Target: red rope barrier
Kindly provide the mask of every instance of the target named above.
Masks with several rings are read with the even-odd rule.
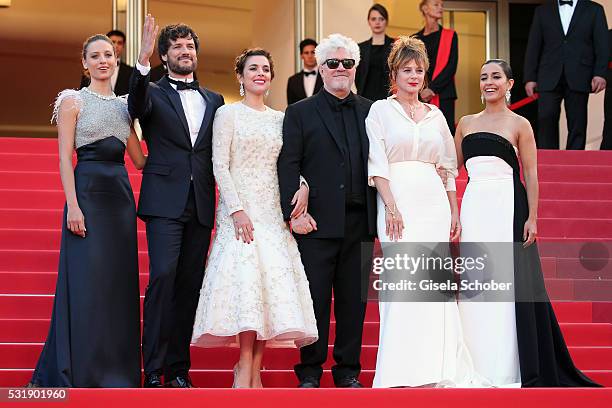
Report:
[[[520,108],[538,99],[539,95],[540,94],[534,93],[531,97],[527,97],[516,102],[508,106],[510,110],[515,110]]]

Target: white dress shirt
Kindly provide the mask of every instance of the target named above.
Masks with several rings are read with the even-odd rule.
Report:
[[[178,91],[183,109],[187,120],[192,146],[195,144],[204,116],[206,108],[206,103],[202,95],[198,91],[190,89]],[[142,75],[147,75],[151,69],[150,65],[146,67],[137,62],[136,67],[141,74]],[[182,81],[188,83],[193,81],[193,79],[180,79],[169,77],[176,81]],[[172,82],[171,85],[176,91],[177,87]]]
[[[311,71],[306,69],[302,70],[306,73],[307,72],[315,72],[315,74],[313,75],[303,75],[303,81],[306,97],[309,97],[313,95],[317,77],[316,68],[314,68],[316,69]]]
[[[569,5],[565,5],[561,6],[558,2],[559,12],[564,34],[568,35],[567,34],[572,17],[577,4],[578,0],[574,0],[571,6]]]
[[[447,175],[446,191],[456,191],[455,179],[458,175],[456,154],[454,141],[442,112],[435,105],[425,104],[431,109],[422,120],[417,123],[408,116],[394,95],[384,100],[373,102],[366,120],[366,130],[370,145],[368,165],[368,185],[375,186],[372,178],[376,176],[389,179],[389,164],[405,161],[419,161],[433,164],[438,168],[446,169]]]

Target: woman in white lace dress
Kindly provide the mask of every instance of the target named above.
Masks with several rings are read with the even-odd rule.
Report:
[[[282,144],[283,113],[266,107],[263,101],[273,77],[273,64],[268,52],[261,49],[249,49],[237,57],[235,68],[244,100],[218,108],[213,125],[213,167],[220,194],[216,225],[216,234],[209,257],[196,315],[192,339],[194,345],[202,347],[215,347],[240,344],[240,359],[234,368],[234,388],[258,388],[262,386],[260,374],[262,357],[265,344],[290,347],[300,347],[316,342],[318,335],[309,288],[296,243],[283,219],[281,208],[276,163]]]

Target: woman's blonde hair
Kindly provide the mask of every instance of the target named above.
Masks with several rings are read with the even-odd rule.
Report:
[[[426,48],[424,42],[415,37],[405,36],[399,36],[394,42],[390,53],[387,62],[389,70],[391,92],[395,93],[397,89],[395,78],[397,73],[401,67],[407,62],[414,60],[418,66],[422,67],[426,72],[429,68],[429,61]]]
[[[429,0],[421,0],[418,6],[419,9],[422,14],[424,14],[423,7],[427,4]]]

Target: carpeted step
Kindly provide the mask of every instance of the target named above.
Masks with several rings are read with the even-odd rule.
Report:
[[[0,171],[0,189],[34,189],[53,190],[51,189],[61,190],[62,186],[59,171],[38,172],[17,170],[15,171],[6,171]],[[138,173],[129,175],[130,182],[133,190],[139,190],[141,185],[142,175]]]
[[[547,181],[539,179],[539,199],[557,199],[570,200],[579,197],[591,197],[599,199],[603,199],[612,200],[612,183],[586,182]],[[467,179],[457,179],[456,184],[458,197],[463,197],[467,183]]]
[[[61,236],[61,229],[28,229],[0,228],[0,248],[7,250],[13,249],[22,250],[53,250],[60,248]],[[138,247],[145,252],[147,248],[146,232],[143,230],[137,232]],[[89,228],[88,228],[88,233],[96,233]],[[87,219],[85,223],[87,228]]]
[[[526,398],[522,399],[524,406],[529,406],[537,401],[539,407],[551,407],[567,406],[568,398],[557,400],[552,395],[564,395],[565,390],[580,391],[587,393],[604,392],[606,397],[605,401],[609,401],[610,396],[607,389],[542,389],[522,390],[501,389],[487,390],[465,389],[450,389],[446,390],[434,389],[428,389],[432,391],[448,393],[451,398],[439,407],[453,405],[461,408],[460,401],[469,401],[470,407],[475,406],[474,395],[480,392],[488,392],[488,398],[482,400],[482,406],[491,406],[495,395],[509,395],[505,392],[519,392]],[[231,388],[233,375],[232,370],[198,370],[194,369],[189,372],[195,387],[220,388]],[[265,388],[295,388],[298,382],[292,369],[282,370],[263,370],[262,379]],[[2,369],[0,373],[0,387],[22,386],[29,382],[34,369]],[[585,374],[595,381],[608,387],[612,387],[612,370],[586,370]],[[587,399],[583,393],[575,402],[588,408],[607,407],[602,401],[595,405],[588,403],[593,401],[593,397]],[[374,370],[362,370],[359,379],[367,387],[371,387],[374,374]],[[321,382],[322,387],[333,387],[333,383],[330,370],[324,370]],[[432,406],[433,401],[431,393],[419,406]],[[426,389],[393,390],[386,391],[404,395],[404,391],[419,392]],[[499,403],[495,403],[495,408],[508,407],[514,408],[516,403],[509,405],[504,405],[504,398]],[[344,390],[348,392],[341,402],[346,405],[348,395],[356,395],[355,390]],[[319,401],[319,406],[327,406],[329,395]],[[407,404],[408,400],[405,395],[401,400],[401,405]],[[457,391],[464,391],[460,398],[453,393]],[[232,393],[243,392],[248,392],[248,390],[231,390]],[[309,394],[316,391],[301,391],[301,394]],[[358,393],[362,395],[372,391],[364,390]],[[356,406],[363,405],[364,400],[362,399]],[[181,394],[190,394],[184,390],[181,390]],[[380,400],[371,402],[380,404]],[[222,403],[227,404],[227,397]],[[122,398],[122,405],[127,402]],[[300,402],[292,403],[293,407]],[[202,397],[200,401],[209,399]],[[177,403],[175,398],[172,403]],[[141,394],[144,390],[138,390]]]
[[[50,323],[49,316],[47,318],[37,319],[0,319],[0,343],[39,343],[45,341]],[[566,342],[570,346],[603,346],[612,347],[612,323],[560,323]],[[378,344],[378,319],[367,321],[365,332],[368,331],[368,342],[363,344]],[[330,334],[334,333],[333,326]],[[373,308],[377,305],[371,305]]]
[[[43,343],[17,344],[0,343],[0,369],[23,368],[34,368],[43,346]],[[238,360],[239,354],[238,348],[201,348],[191,346],[191,360],[193,369],[228,369],[233,367],[234,362]],[[612,347],[568,347],[574,362],[580,370],[601,370],[612,366]],[[275,348],[270,350],[264,355],[263,366],[267,369],[284,369],[292,367],[299,361],[299,351],[295,348]],[[361,360],[362,368],[368,370],[375,369],[378,346],[363,344],[361,352]],[[330,368],[333,364],[333,346],[329,345],[328,350],[328,357],[324,368]]]
[[[51,314],[53,301],[53,295],[0,295],[0,319],[42,319],[49,318]],[[553,306],[559,322],[578,323],[588,323],[593,322],[593,302],[553,302]],[[378,308],[377,304],[369,301],[366,312],[366,321],[378,321]],[[597,304],[612,304],[609,302],[600,302]]]

